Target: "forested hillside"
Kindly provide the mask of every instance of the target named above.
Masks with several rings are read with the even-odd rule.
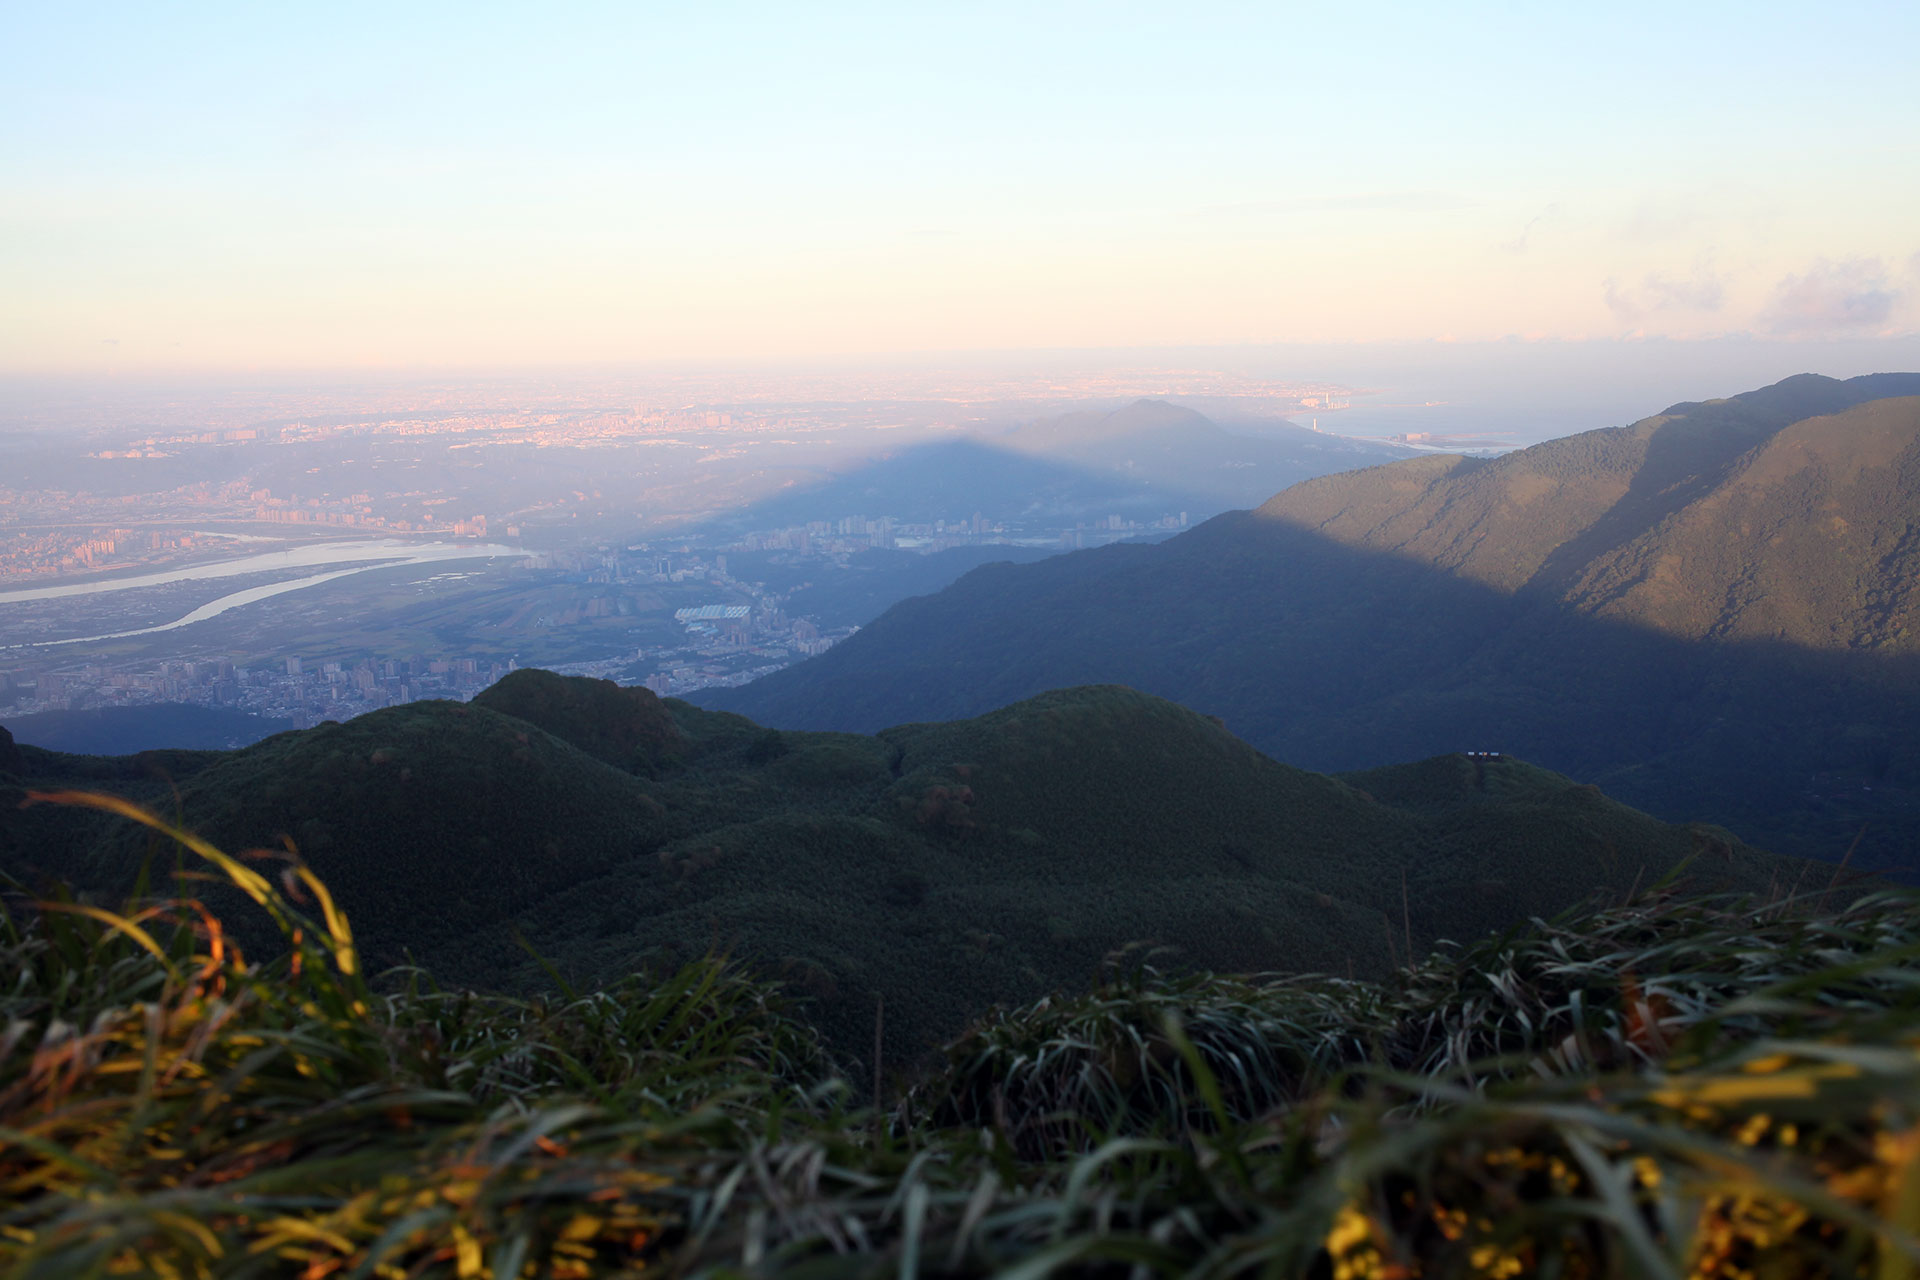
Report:
[[[1780,892],[1806,878],[1801,865],[1748,848],[1718,828],[1662,824],[1569,779],[1514,759],[1472,760],[1456,754],[1346,781],[1279,765],[1209,719],[1152,696],[1113,686],[1055,691],[967,722],[899,726],[877,735],[783,732],[606,682],[522,670],[471,703],[420,702],[273,738],[244,750],[98,759],[25,748],[0,797],[0,867],[29,885],[61,879],[112,899],[130,887],[151,849],[139,829],[86,809],[19,804],[25,792],[85,787],[148,800],[222,845],[284,862],[290,847],[324,877],[355,919],[363,952],[376,967],[421,960],[446,980],[497,988],[544,987],[549,963],[576,985],[610,980],[645,963],[728,951],[788,980],[839,1043],[870,1037],[875,998],[885,997],[889,1043],[903,1059],[923,1051],[988,1005],[1084,984],[1125,951],[1166,965],[1240,971],[1281,967],[1369,976],[1443,937],[1470,937],[1655,882],[1684,863],[1695,886]]]

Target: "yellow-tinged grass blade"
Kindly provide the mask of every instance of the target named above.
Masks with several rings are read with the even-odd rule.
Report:
[[[232,883],[270,913],[279,925],[290,928],[302,922],[264,877],[208,841],[167,821],[143,806],[114,795],[88,791],[68,790],[47,792],[30,791],[22,805],[44,803],[96,809],[125,817],[171,838],[219,868]],[[349,927],[322,883],[303,865],[294,869],[320,900],[327,927],[329,948],[341,973],[355,975],[357,964]]]
[[[30,791],[22,805],[45,803],[97,809],[123,816],[168,836],[222,869],[234,883],[260,904],[272,910],[274,894],[268,881],[204,839],[171,824],[143,806],[114,795],[84,791],[64,791],[46,792]]]
[[[160,961],[172,978],[178,975],[165,952],[151,935],[132,920],[106,910],[85,904],[50,901],[43,901],[36,904],[40,910],[78,915],[94,919],[127,936]]]
[[[321,879],[302,863],[293,868],[294,873],[315,896],[320,906],[337,964],[343,974],[352,975],[356,970],[356,953],[349,924],[346,917],[337,907],[331,894]]]

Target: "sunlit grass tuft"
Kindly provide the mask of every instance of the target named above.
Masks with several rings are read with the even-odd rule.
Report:
[[[159,901],[115,913],[66,901],[8,913],[0,940],[9,981],[0,999],[0,1258],[20,1275],[166,1270],[185,1275],[286,1268],[315,1277],[369,1265],[406,1272],[447,1263],[455,1274],[515,1274],[529,1261],[564,1275],[653,1255],[681,1228],[680,1167],[713,1146],[711,1135],[753,1127],[783,1104],[807,1105],[821,1059],[816,1037],[786,1013],[776,992],[723,960],[703,960],[671,974],[636,976],[609,990],[538,1003],[435,990],[418,974],[393,991],[377,994],[355,964],[350,931],[310,872],[295,863],[274,879],[121,801],[66,795],[51,799],[110,807],[174,837],[265,910],[282,930],[285,951],[262,964],[241,956],[218,919],[191,901]],[[317,925],[290,897],[297,890],[321,909]]]

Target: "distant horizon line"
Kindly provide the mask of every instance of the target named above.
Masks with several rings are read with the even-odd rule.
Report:
[[[1590,337],[1508,336],[1464,339],[1450,337],[1173,343],[1106,346],[970,347],[753,357],[702,356],[509,363],[496,361],[299,364],[88,365],[0,367],[0,381],[21,383],[96,380],[328,377],[510,377],[601,374],[748,373],[883,370],[890,372],[936,369],[944,362],[976,367],[997,362],[1026,364],[1067,359],[1135,360],[1179,355],[1252,356],[1267,353],[1389,353],[1397,351],[1464,352],[1479,349],[1674,349],[1726,347],[1821,350],[1857,350],[1914,343],[1914,358],[1920,361],[1920,330],[1894,334],[1810,336],[1743,332],[1700,337],[1651,334]]]

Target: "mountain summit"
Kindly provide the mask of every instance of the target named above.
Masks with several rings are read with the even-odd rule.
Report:
[[[1693,639],[1773,638],[1811,647],[1870,647],[1894,642],[1912,622],[1920,576],[1920,532],[1911,532],[1920,500],[1920,476],[1913,471],[1920,420],[1920,375],[1877,375],[1845,383],[1805,374],[1747,396],[1677,407],[1628,427],[1584,433],[1493,459],[1440,458],[1298,484],[1264,503],[1257,516],[1321,534],[1344,546],[1405,557],[1502,591],[1542,593],[1583,614],[1628,620]]]
[[[1226,437],[1230,434],[1196,411],[1161,400],[1143,398],[1119,409],[1080,411],[1033,423],[1010,433],[1007,439],[1022,450],[1063,455],[1116,442],[1155,436],[1171,436],[1177,439],[1203,436]]]
[[[1188,493],[1200,510],[1211,511],[1258,500],[1259,487],[1386,460],[1401,452],[1388,447],[1288,426],[1273,428],[1259,438],[1230,432],[1194,410],[1160,400],[1144,398],[1118,409],[1081,411],[1029,424],[999,439],[1001,444],[1015,451],[1168,491]]]

